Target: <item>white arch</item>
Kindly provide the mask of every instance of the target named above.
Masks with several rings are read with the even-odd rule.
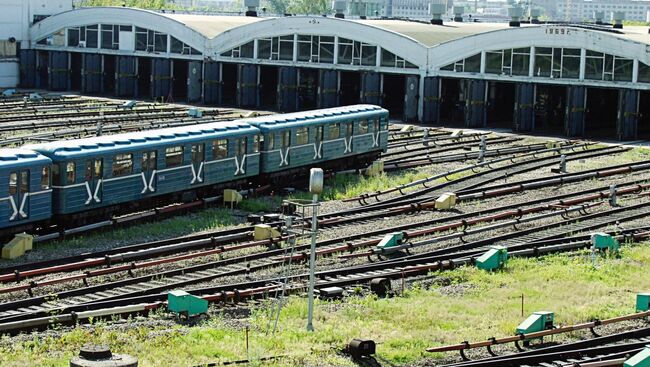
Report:
[[[83,8],[67,11],[47,18],[37,23],[30,28],[30,39],[32,43],[64,28],[70,27],[85,26],[91,24],[114,24],[133,25],[169,34],[199,51],[204,53],[206,42],[206,37],[181,22],[152,11],[134,8],[112,7],[92,7],[90,8]]]
[[[422,68],[427,66],[427,48],[412,38],[389,30],[355,21],[328,17],[308,16],[300,16],[298,17],[270,18],[250,24],[237,27],[224,32],[213,39],[207,41],[206,55],[211,55],[216,58],[221,53],[257,38],[265,37],[276,37],[284,35],[293,34],[336,36],[378,45],[390,52],[409,61]]]
[[[431,72],[441,67],[481,52],[481,51],[531,47],[582,48],[638,60],[650,65],[650,55],[646,51],[646,44],[631,40],[615,33],[611,33],[567,26],[549,25],[529,26],[518,28],[508,28],[479,34],[462,38],[458,40],[450,41],[429,49],[429,67]],[[564,30],[563,34],[555,34],[555,29]]]

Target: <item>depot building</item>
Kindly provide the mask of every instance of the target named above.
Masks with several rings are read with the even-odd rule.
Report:
[[[16,70],[16,81],[22,87],[123,97],[290,111],[363,103],[379,104],[390,110],[393,118],[432,126],[505,127],[516,131],[627,140],[650,138],[650,35],[647,27],[616,27],[592,24],[563,24],[483,23],[457,17],[456,21],[444,19],[441,24],[392,19],[370,19],[311,16],[264,17],[175,14],[120,7],[52,10],[50,15],[37,20],[30,18],[25,31],[0,36],[16,38],[15,60],[6,56],[3,63],[16,66],[0,69],[1,74]],[[35,16],[23,10],[21,15]]]

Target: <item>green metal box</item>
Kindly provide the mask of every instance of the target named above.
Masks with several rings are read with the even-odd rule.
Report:
[[[624,363],[624,367],[650,367],[650,344],[645,349],[640,352],[629,359]]]
[[[168,311],[187,316],[189,317],[206,313],[208,309],[208,301],[204,300],[199,297],[194,296],[182,290],[177,290],[168,292]]]
[[[636,311],[639,312],[644,312],[650,310],[650,293],[639,293],[641,294],[637,294]]]
[[[506,264],[508,257],[508,252],[506,247],[502,246],[492,246],[489,251],[488,251],[476,259],[475,263],[478,268],[489,271],[498,269],[502,267]]]
[[[385,236],[380,242],[377,246],[377,248],[383,249],[385,248],[389,248],[401,245],[404,237],[404,234],[401,232],[396,232],[385,235]]]
[[[516,334],[526,334],[551,329],[553,328],[554,318],[554,313],[546,311],[539,311],[541,312],[536,312],[531,315],[518,326],[516,330]]]
[[[612,236],[608,234],[599,232],[592,234],[591,238],[592,244],[595,249],[604,250],[608,250],[611,252],[618,252],[620,248],[620,245],[617,239]]]

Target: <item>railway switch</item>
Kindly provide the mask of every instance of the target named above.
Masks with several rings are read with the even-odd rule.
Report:
[[[591,235],[591,242],[594,249],[603,251],[607,250],[611,253],[619,253],[620,245],[618,240],[612,236],[606,233],[599,232]]]
[[[491,271],[499,269],[505,266],[507,262],[508,258],[508,252],[506,247],[502,246],[492,246],[489,251],[488,251],[476,259],[475,264],[480,269]]]
[[[254,226],[254,240],[257,241],[265,240],[280,237],[280,232],[275,228],[267,224],[258,224]]]
[[[650,345],[647,345],[643,350],[626,361],[623,366],[626,367],[650,367]]]
[[[320,298],[328,300],[340,299],[343,298],[343,292],[344,292],[343,288],[337,287],[327,287],[325,288],[321,288],[319,291]]]
[[[440,210],[449,210],[455,207],[457,199],[457,197],[455,193],[443,193],[435,202],[435,209]]]
[[[25,252],[32,250],[33,242],[33,237],[30,235],[22,233],[24,234],[16,234],[14,238],[6,245],[2,249],[2,259],[15,259],[25,254]]]
[[[518,326],[516,330],[516,334],[525,334],[537,332],[547,330],[554,329],[554,313],[546,311],[539,311],[541,312],[536,312],[531,315]]]
[[[376,344],[373,340],[365,339],[353,339],[346,348],[345,352],[350,355],[354,359],[359,359],[363,357],[368,357],[376,353]]]
[[[168,311],[188,317],[191,317],[202,314],[206,314],[208,310],[208,301],[196,296],[194,296],[182,290],[177,290],[168,292]]]
[[[387,278],[373,278],[370,283],[370,288],[371,292],[375,294],[381,298],[386,297],[391,289],[391,281]]]
[[[639,312],[643,312],[650,311],[650,293],[639,293],[641,294],[637,294],[636,311]]]
[[[398,246],[402,244],[404,239],[404,233],[402,232],[394,232],[388,234],[381,240],[377,246],[377,248],[382,249],[386,249]]]
[[[238,191],[230,189],[225,189],[223,195],[224,199],[224,203],[232,204],[231,205],[231,206],[240,202],[243,200],[243,197]]]

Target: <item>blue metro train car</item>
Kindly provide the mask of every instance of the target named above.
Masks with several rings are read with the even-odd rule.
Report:
[[[259,128],[264,142],[261,152],[262,173],[268,175],[279,172],[294,171],[300,167],[313,166],[324,168],[334,167],[341,168],[359,166],[377,158],[379,153],[386,150],[388,137],[388,111],[373,105],[356,105],[350,106],[278,115],[273,115],[244,120],[249,124]]]
[[[0,195],[0,235],[5,236],[55,223],[66,227],[83,225],[90,221],[108,218],[115,214],[168,203],[187,202],[200,198],[217,195],[226,187],[236,188],[251,184],[258,185],[288,181],[312,167],[345,169],[351,167],[358,167],[375,159],[387,149],[388,131],[388,111],[372,104],[328,109],[171,128],[31,145],[18,149],[0,149],[0,189],[6,196]]]
[[[31,223],[47,220],[51,217],[51,160],[37,152],[24,149],[0,149],[0,198],[0,228],[12,227],[17,232],[28,229]]]
[[[226,183],[231,184],[241,181],[246,182],[248,178],[259,175],[259,135],[257,129],[240,121],[234,121],[113,135],[28,146],[28,148],[52,159],[53,199],[53,215],[65,215],[93,210],[101,214],[100,208],[111,208],[105,212],[115,212],[115,206],[127,203],[130,208],[164,195],[173,194],[180,198],[182,194],[202,188]]]

